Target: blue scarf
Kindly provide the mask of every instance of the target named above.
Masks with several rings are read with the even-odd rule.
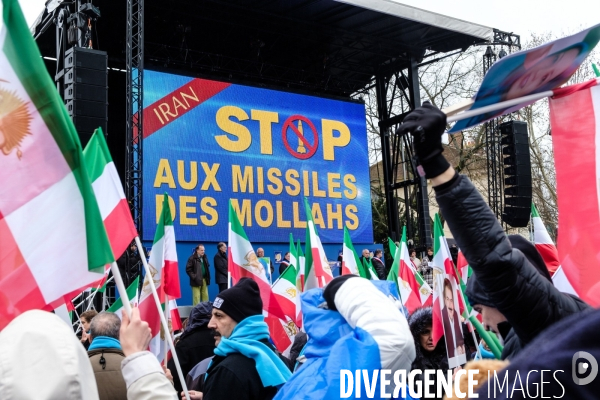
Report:
[[[114,338],[103,336],[99,336],[94,338],[91,344],[88,349],[88,351],[99,349],[106,349],[108,348],[122,350],[119,340]]]
[[[288,368],[273,350],[258,340],[269,340],[269,331],[262,315],[256,315],[243,319],[235,328],[229,338],[222,337],[218,346],[214,351],[216,355],[224,357],[233,353],[239,353],[255,361],[258,374],[264,387],[274,386],[276,387],[283,384],[291,377],[291,373]]]

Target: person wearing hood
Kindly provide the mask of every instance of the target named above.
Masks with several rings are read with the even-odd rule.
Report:
[[[204,384],[203,400],[238,399],[269,400],[273,398],[278,390],[291,376],[290,368],[280,359],[279,354],[269,341],[269,330],[263,315],[263,304],[258,285],[253,279],[241,278],[236,285],[220,293],[213,302],[212,315],[208,327],[214,330],[216,344],[215,355],[208,368]]]
[[[343,385],[340,378],[341,370],[364,370],[370,376],[382,369],[391,369],[390,384],[385,392],[393,394],[394,390],[392,377],[397,370],[409,371],[415,356],[414,342],[406,319],[401,310],[396,283],[388,281],[372,281],[353,275],[344,275],[334,279],[323,289],[312,289],[302,294],[302,308],[304,316],[304,327],[309,340],[301,354],[307,359],[292,377],[277,394],[275,400],[297,400],[301,399],[322,400],[339,398]],[[378,396],[382,392],[378,380],[374,393]],[[350,398],[361,397],[354,390]],[[364,399],[365,389],[363,385],[361,391]]]
[[[440,210],[458,245],[474,272],[468,283],[467,294],[469,301],[482,315],[485,324],[496,332],[506,336],[509,342],[503,353],[503,358],[511,358],[548,327],[565,317],[589,308],[587,304],[575,297],[562,293],[553,286],[541,257],[533,245],[524,239],[508,238],[495,216],[468,178],[457,173],[443,156],[442,136],[446,127],[446,115],[427,102],[407,116],[397,131],[399,135],[413,133],[415,152],[425,173],[426,178],[431,180]],[[508,336],[511,329],[515,332],[512,341]]]
[[[184,378],[189,373],[196,364],[209,357],[213,356],[215,345],[214,335],[208,324],[212,315],[212,306],[210,302],[201,302],[192,309],[187,321],[186,327],[175,347]],[[179,393],[183,390],[178,374],[174,373],[173,376],[175,390]],[[177,371],[172,357],[167,364],[170,371]]]
[[[0,399],[5,400],[61,400],[67,398],[73,400],[98,400],[99,396],[95,377],[87,353],[69,326],[55,314],[39,310],[31,310],[25,312],[10,322],[0,333]]]
[[[121,372],[121,363],[125,356],[122,351],[119,339],[121,321],[116,314],[109,312],[101,312],[92,319],[90,326],[90,337],[91,343],[88,349],[88,355],[93,369],[99,393],[100,400],[127,400],[127,388]]]
[[[415,310],[408,320],[410,330],[414,339],[415,349],[416,355],[410,370],[419,370],[423,371],[427,369],[443,370],[445,374],[449,367],[445,342],[443,338],[438,341],[437,345],[433,345],[432,322],[432,307],[426,307]],[[415,375],[415,382],[420,381],[422,382],[423,391],[425,391],[423,374]],[[430,393],[437,393],[437,382],[434,378],[432,381],[433,385],[429,390]],[[417,389],[413,386],[413,390]]]

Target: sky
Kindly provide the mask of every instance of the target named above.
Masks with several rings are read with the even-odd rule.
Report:
[[[479,0],[397,0],[401,3],[445,15],[520,35],[524,39],[528,37],[530,32],[539,33],[553,32],[557,35],[572,33],[600,23],[600,10],[598,0],[505,0],[501,1]],[[44,8],[45,0],[19,0],[29,26]]]

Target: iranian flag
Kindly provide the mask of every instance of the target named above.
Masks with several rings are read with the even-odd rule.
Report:
[[[444,331],[441,312],[444,307],[444,280],[448,278],[452,287],[455,299],[455,305],[457,304],[458,288],[455,269],[448,246],[444,234],[439,216],[436,212],[434,220],[434,246],[433,267],[434,277],[433,300],[433,320],[432,327],[433,343],[437,344],[438,340],[444,335]]]
[[[348,230],[346,226],[344,226],[344,236],[342,256],[342,260],[341,275],[352,274],[359,275],[364,278],[367,278],[367,276],[359,258],[352,243],[350,235]]]
[[[317,287],[323,287],[333,280],[333,275],[315,226],[311,210],[307,198],[304,198],[305,207],[307,219],[307,245],[305,281],[305,290],[311,289]],[[308,250],[310,247],[310,253]]]
[[[251,243],[248,238],[230,201],[229,206],[228,258],[228,269],[230,272],[234,286],[241,278],[246,277],[254,280],[258,285],[263,303],[263,309],[271,316],[285,320],[285,314],[280,306],[268,280],[265,268],[256,255]]]
[[[296,287],[296,270],[294,266],[290,264],[273,285],[272,290],[285,316],[289,317],[297,326],[301,326],[301,320],[298,319],[300,312],[300,294]]]
[[[139,275],[130,286],[126,290],[127,296],[132,307],[137,307],[138,303]],[[120,319],[122,316],[122,312],[124,308],[123,305],[123,300],[121,296],[113,303],[114,304],[105,311],[110,312],[117,314]]]
[[[560,265],[557,248],[549,235],[543,222],[534,204],[532,202],[531,215],[534,227],[534,243],[536,248],[541,255],[551,276],[556,272]]]
[[[114,255],[118,258],[127,248],[129,244],[137,235],[137,231],[134,225],[122,185],[104,137],[103,131],[99,127],[94,133],[83,152],[84,160],[106,230]]]
[[[396,247],[396,253],[394,256],[394,262],[388,275],[387,280],[396,282],[401,298],[402,303],[407,309],[411,313],[418,308],[427,305],[431,305],[431,288],[421,277],[419,282],[417,278],[418,273],[411,266],[410,256],[408,250],[406,236],[406,227],[403,227],[403,232],[400,247]]]
[[[167,194],[165,193],[163,199],[162,208],[156,230],[148,266],[151,274],[146,274],[140,296],[139,305],[141,319],[145,320],[149,324],[152,334],[152,339],[150,343],[150,350],[161,362],[164,358],[165,334],[161,329],[160,314],[164,310],[165,304],[168,300],[167,295],[172,298],[180,296],[175,235]],[[149,279],[152,279],[156,287],[163,310],[158,310],[152,295]]]
[[[580,297],[589,304],[596,307],[600,307],[600,269],[597,261],[600,257],[600,89],[596,79],[585,83],[554,90],[555,96],[550,99],[550,118],[556,171],[559,224],[558,242],[557,246],[562,269],[566,277]]]
[[[17,0],[3,0],[3,27],[0,33],[0,186],[0,291],[2,299],[0,306],[0,329],[21,313],[33,309],[52,309],[63,303],[66,294],[89,286],[103,277],[104,266],[115,261],[84,162],[79,138],[53,82],[45,67],[38,49],[28,28]]]

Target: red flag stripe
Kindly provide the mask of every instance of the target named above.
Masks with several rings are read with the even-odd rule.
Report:
[[[117,258],[123,254],[133,239],[138,235],[134,225],[129,206],[126,199],[121,199],[117,205],[104,220],[104,223],[111,246],[114,254]]]
[[[229,261],[229,265],[233,265],[235,267],[230,269],[233,282],[235,285],[241,278],[246,277],[254,280],[259,287],[261,298],[263,302],[263,309],[275,316],[284,320],[286,319],[285,314],[277,300],[277,296],[273,293],[269,283],[264,281],[261,279],[256,279],[256,275],[241,266],[235,264],[231,256],[232,252],[230,247],[228,253]]]
[[[590,89],[578,91],[568,96],[550,99],[550,115],[556,171],[560,233],[558,237],[558,250],[561,264],[566,276],[582,299],[595,306],[600,306],[600,300],[597,293],[600,293],[600,271],[592,260],[598,259],[598,251],[600,243],[600,217],[598,205],[597,162],[596,146],[598,131],[596,112],[600,114],[600,103],[595,113],[594,97],[600,100],[600,87],[596,86]]]

